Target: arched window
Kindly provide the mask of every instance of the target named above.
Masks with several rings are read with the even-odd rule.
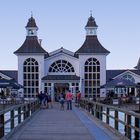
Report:
[[[37,61],[33,58],[29,58],[24,61],[23,69],[24,83],[23,81],[24,89],[24,97],[35,97],[36,95],[39,91],[39,66]]]
[[[135,83],[135,79],[133,78],[134,77],[129,74],[126,74],[122,76],[124,77],[121,77]]]
[[[85,81],[84,83],[85,87],[85,97],[91,98],[95,97],[99,97],[100,95],[100,62],[95,58],[89,58],[85,63],[84,74],[85,72],[85,79],[84,77]]]
[[[49,72],[58,72],[63,73],[70,72],[74,72],[74,68],[73,68],[72,64],[65,60],[58,60],[53,63],[52,64],[49,69]]]

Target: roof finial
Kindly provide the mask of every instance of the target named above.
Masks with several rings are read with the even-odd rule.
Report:
[[[92,16],[92,10],[90,10],[90,16]]]
[[[33,17],[33,12],[31,10],[31,17]]]

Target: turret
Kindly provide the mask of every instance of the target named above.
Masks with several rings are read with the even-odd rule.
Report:
[[[29,18],[28,22],[25,28],[26,28],[27,32],[27,36],[37,36],[38,27],[37,26],[34,18],[33,17],[32,15],[31,18]]]
[[[87,37],[88,36],[96,36],[97,34],[97,29],[98,27],[95,21],[95,18],[92,17],[92,14],[88,19],[88,21],[85,27]]]

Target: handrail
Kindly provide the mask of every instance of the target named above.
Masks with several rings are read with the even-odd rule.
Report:
[[[39,105],[38,100],[33,100],[35,101],[31,101],[21,104],[12,106],[9,108],[5,109],[1,111],[0,112],[0,138],[1,138],[7,135],[6,129],[10,126],[10,131],[7,133],[9,133],[13,130],[20,124],[32,115],[35,111],[39,109]],[[9,114],[8,119],[6,115],[6,114],[8,113]],[[16,120],[17,118],[17,122]]]
[[[135,138],[140,139],[140,113],[136,113],[132,111],[128,111],[114,106],[108,105],[101,103],[93,101],[90,100],[86,98],[82,98],[80,101],[80,107],[81,107],[87,110],[98,119],[109,125],[111,127],[112,127],[120,133],[130,139],[130,140]],[[120,124],[123,125],[124,129],[124,134],[119,130],[120,128]],[[113,120],[114,127],[113,125],[109,122],[112,120]],[[123,115],[121,116],[120,117],[120,112]],[[132,133],[134,130],[134,134]]]
[[[128,111],[115,106],[108,105],[101,103],[89,100],[90,99],[83,98],[84,100],[90,102],[88,103],[92,103],[103,106],[104,107],[105,107],[115,110],[113,109],[123,112],[125,112],[130,115],[137,115],[135,116],[140,117],[140,113],[136,113],[132,111]]]

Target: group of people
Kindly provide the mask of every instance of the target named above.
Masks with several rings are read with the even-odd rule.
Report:
[[[39,99],[41,109],[42,108],[47,108],[51,107],[52,109],[52,102],[51,95],[47,93],[43,93],[41,90],[40,94],[37,95],[38,100]]]
[[[64,104],[66,99],[67,105],[67,110],[72,110],[72,105],[73,95],[69,89],[68,92],[66,94],[62,93],[60,95],[59,99],[60,105],[60,109],[63,110],[64,110]]]
[[[67,110],[72,110],[72,105],[73,95],[70,90],[65,94],[67,95],[62,94],[64,93],[60,94],[60,101],[59,99],[60,105],[61,103],[60,109],[64,110],[64,104],[66,99],[67,105]],[[78,105],[79,107],[79,103],[81,96],[81,94],[79,90],[76,94],[76,101],[75,101]]]
[[[67,94],[62,93],[59,95],[59,99],[60,107],[61,110],[64,110],[64,105],[66,101],[67,106],[67,110],[72,110],[72,100],[74,99],[73,95],[69,89],[66,93]],[[52,107],[50,108],[54,107],[52,105],[52,99],[50,94],[46,93],[44,93],[41,91],[37,96],[38,100],[39,99],[41,109],[42,108],[48,108]],[[75,99],[76,104],[79,106],[79,102],[81,97],[81,94],[79,90],[76,94]]]

